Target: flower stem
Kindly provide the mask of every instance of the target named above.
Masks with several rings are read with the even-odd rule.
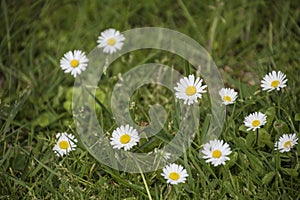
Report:
[[[259,133],[258,129],[256,129],[256,135],[255,142],[255,146],[259,145],[258,144],[258,141]]]
[[[108,115],[112,117],[112,115],[107,109],[95,95],[85,86],[84,88],[89,94],[90,95],[94,98],[96,102]]]
[[[142,171],[139,165],[138,166],[138,167],[140,171],[143,181],[144,184],[149,198],[149,200],[152,200],[151,194],[148,187],[146,180]]]
[[[130,155],[129,155],[134,161],[136,164],[142,177],[143,182],[145,186],[145,190],[146,189],[149,200],[152,200],[151,194],[148,186],[144,175],[143,172],[138,163],[135,159],[136,158],[134,158]]]
[[[278,110],[278,114],[280,117],[281,105],[281,95],[277,90],[277,95],[278,103],[277,101]]]
[[[296,152],[293,148],[291,151],[293,156],[291,159],[292,163],[292,168],[295,168],[297,163],[298,163],[298,159],[297,150]]]

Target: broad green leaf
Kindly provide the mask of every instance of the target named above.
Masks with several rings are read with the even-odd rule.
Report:
[[[104,101],[106,96],[105,92],[102,91],[98,89],[97,91],[96,89],[95,96],[99,101],[103,102]]]
[[[235,152],[230,156],[230,159],[227,164],[226,164],[228,168],[232,167],[236,162],[238,157],[238,154],[239,153]]]
[[[263,128],[261,128],[260,130],[259,128],[258,141],[258,146],[261,147],[265,147],[263,146],[268,145],[270,147],[274,146],[273,145],[273,142],[271,141],[271,137],[269,133]]]
[[[71,87],[67,89],[66,94],[66,98],[67,100],[71,100],[72,102],[73,91],[73,87]]]
[[[283,168],[280,169],[284,172],[282,173],[284,173],[291,176],[296,177],[297,177],[299,173],[298,174],[297,169]]]
[[[264,168],[262,163],[260,159],[259,161],[259,158],[256,156],[248,152],[246,154],[250,162],[252,168],[259,174],[264,174],[265,172],[265,168]]]
[[[20,153],[18,153],[14,155],[14,163],[13,161],[12,165],[15,170],[24,170],[24,163],[26,163],[27,158],[26,154]]]
[[[290,131],[289,127],[288,126],[284,121],[280,120],[276,120],[273,125],[274,128],[278,134],[282,134],[289,133]]]
[[[53,99],[53,107],[55,107],[55,108],[60,106],[61,104],[62,98],[65,91],[65,88],[61,86],[59,86],[56,94]]]
[[[248,147],[254,146],[253,145],[255,142],[256,132],[252,132],[254,133],[249,133],[246,137],[246,143]]]
[[[43,113],[39,116],[39,117],[34,120],[33,125],[36,126],[46,127],[47,126],[51,123],[57,120],[60,117],[57,114],[49,112],[45,112]]]
[[[212,117],[212,116],[211,114],[207,114],[205,118],[205,120],[203,124],[202,123],[201,132],[201,141],[204,141],[204,138],[208,136],[207,133],[209,126],[210,121]]]
[[[246,133],[249,133],[249,131],[247,131],[247,127],[245,125],[241,125],[239,128],[239,131]]]
[[[296,113],[295,117],[295,121],[300,121],[300,113]]]
[[[230,182],[229,181],[225,181],[224,180],[223,185],[228,193],[233,197],[235,196],[235,193],[233,188]]]
[[[63,104],[64,109],[70,113],[72,112],[72,101],[65,101]]]
[[[276,109],[273,107],[271,107],[267,109],[265,113],[267,117],[267,122],[264,126],[265,129],[268,130],[270,130],[268,129],[272,126],[274,118],[275,118]]]
[[[276,173],[272,171],[272,172],[267,173],[263,178],[262,180],[263,184],[267,185],[271,182],[274,177]]]

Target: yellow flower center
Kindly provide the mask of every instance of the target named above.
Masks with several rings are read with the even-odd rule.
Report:
[[[186,95],[191,96],[195,94],[196,92],[196,88],[193,86],[189,86],[187,87],[185,93],[186,91]]]
[[[169,174],[169,178],[175,181],[179,179],[180,177],[180,175],[176,172],[172,172]]]
[[[78,67],[79,65],[79,61],[75,59],[73,59],[70,63],[70,65],[74,68]]]
[[[279,80],[275,80],[271,82],[271,86],[274,88],[275,88],[280,84]]]
[[[120,138],[120,142],[123,144],[127,144],[131,139],[130,135],[126,134],[122,135]]]
[[[252,126],[256,127],[260,125],[260,120],[253,120],[252,122]]]
[[[224,101],[229,102],[233,101],[232,100],[230,96],[225,96],[223,97]]]
[[[111,46],[115,45],[116,41],[114,38],[111,38],[107,40],[107,44]]]
[[[285,147],[283,148],[291,148],[292,146],[291,141],[286,141],[288,142],[285,142],[283,146]]]
[[[59,142],[59,147],[62,149],[68,149],[69,145],[69,142],[64,140]]]
[[[221,151],[217,150],[214,150],[212,153],[212,157],[215,158],[220,158],[222,154]]]

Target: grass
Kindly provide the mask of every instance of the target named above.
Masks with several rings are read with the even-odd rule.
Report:
[[[2,0],[0,8],[0,111],[0,199],[145,199],[149,197],[143,179],[144,177],[152,199],[300,199],[299,159],[300,147],[296,147],[294,153],[279,154],[272,146],[282,133],[296,133],[299,138],[300,124],[299,102],[300,87],[299,29],[300,7],[298,1],[207,1],[144,1],[104,1],[98,2],[89,0],[80,2],[68,0],[64,1],[8,1]],[[221,138],[230,144],[233,152],[225,166],[214,167],[205,163],[199,154],[202,136],[206,133],[210,115],[210,108],[200,107],[200,127],[193,142],[184,155],[175,162],[187,168],[189,176],[187,182],[174,186],[167,185],[164,179],[160,176],[161,170],[142,174],[132,174],[117,171],[97,162],[85,149],[83,144],[79,141],[77,150],[62,158],[56,157],[52,150],[56,133],[66,131],[77,135],[71,109],[73,77],[63,73],[59,66],[59,60],[65,52],[75,49],[81,49],[89,53],[96,45],[96,41],[100,32],[111,27],[124,31],[132,28],[151,26],[170,28],[186,34],[201,44],[212,56],[221,73],[226,86],[236,89],[239,93],[239,99],[234,106],[229,106],[227,119]],[[155,62],[174,67],[185,75],[189,69],[184,60],[169,53],[152,50],[143,50],[128,54],[116,61],[101,80],[98,98],[110,112],[110,99],[111,90],[118,79],[118,73],[124,73],[138,64]],[[160,133],[161,137],[172,137],[169,131],[176,128],[176,115],[172,106],[174,95],[165,88],[147,84],[135,92],[130,99],[136,103],[130,115],[137,124],[149,123],[148,109],[151,104],[159,101],[168,112],[168,122]],[[280,70],[286,74],[288,79],[288,87],[282,91],[267,93],[260,90],[260,81],[264,75],[273,69]],[[246,131],[242,125],[244,117],[255,110],[268,114],[268,122],[261,132],[258,146],[253,146],[255,135]],[[110,115],[99,109],[99,123],[104,126],[104,130],[111,132],[116,126]],[[204,96],[202,106],[209,100]]]

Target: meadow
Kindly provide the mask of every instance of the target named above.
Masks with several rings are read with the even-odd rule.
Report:
[[[296,144],[286,152],[282,152],[273,147],[283,134],[293,134],[300,138],[300,55],[300,3],[292,0],[282,1],[245,0],[237,1],[213,0],[195,1],[172,0],[158,1],[114,1],[34,0],[15,1],[1,0],[0,8],[0,199],[122,199],[126,200],[145,199],[300,199],[300,167],[299,163],[300,145]],[[168,184],[162,173],[162,169],[150,172],[132,173],[120,171],[101,163],[89,152],[77,131],[72,110],[74,77],[62,70],[60,61],[66,52],[78,49],[88,53],[97,47],[98,36],[105,30],[112,28],[121,32],[140,27],[163,27],[183,33],[196,41],[209,53],[219,70],[225,87],[234,89],[239,95],[234,103],[226,106],[225,122],[218,139],[225,141],[230,146],[231,152],[228,159],[224,165],[215,166],[205,160],[201,154],[212,115],[210,107],[209,90],[198,99],[200,118],[193,142],[174,163],[185,167],[188,176],[184,182],[176,184]],[[156,63],[171,66],[186,77],[191,74],[198,75],[196,70],[184,59],[169,52],[152,49],[144,49],[127,53],[112,63],[101,78],[96,93],[96,112],[99,123],[108,138],[119,125],[114,120],[111,105],[112,89],[125,73],[138,65]],[[146,126],[151,123],[148,112],[151,104],[160,103],[168,114],[166,122],[155,137],[139,141],[134,151],[147,153],[166,144],[175,134],[179,126],[177,108],[179,100],[170,89],[154,84],[147,84],[135,91],[130,98],[129,110],[131,118],[138,126]],[[278,90],[266,91],[262,89],[261,82],[265,76],[272,71],[280,71],[286,75],[286,86]],[[57,142],[56,134],[66,132],[73,135],[77,146],[63,157],[52,150]],[[267,116],[266,124],[256,131],[248,130],[244,123],[245,117],[254,112],[261,112]]]

